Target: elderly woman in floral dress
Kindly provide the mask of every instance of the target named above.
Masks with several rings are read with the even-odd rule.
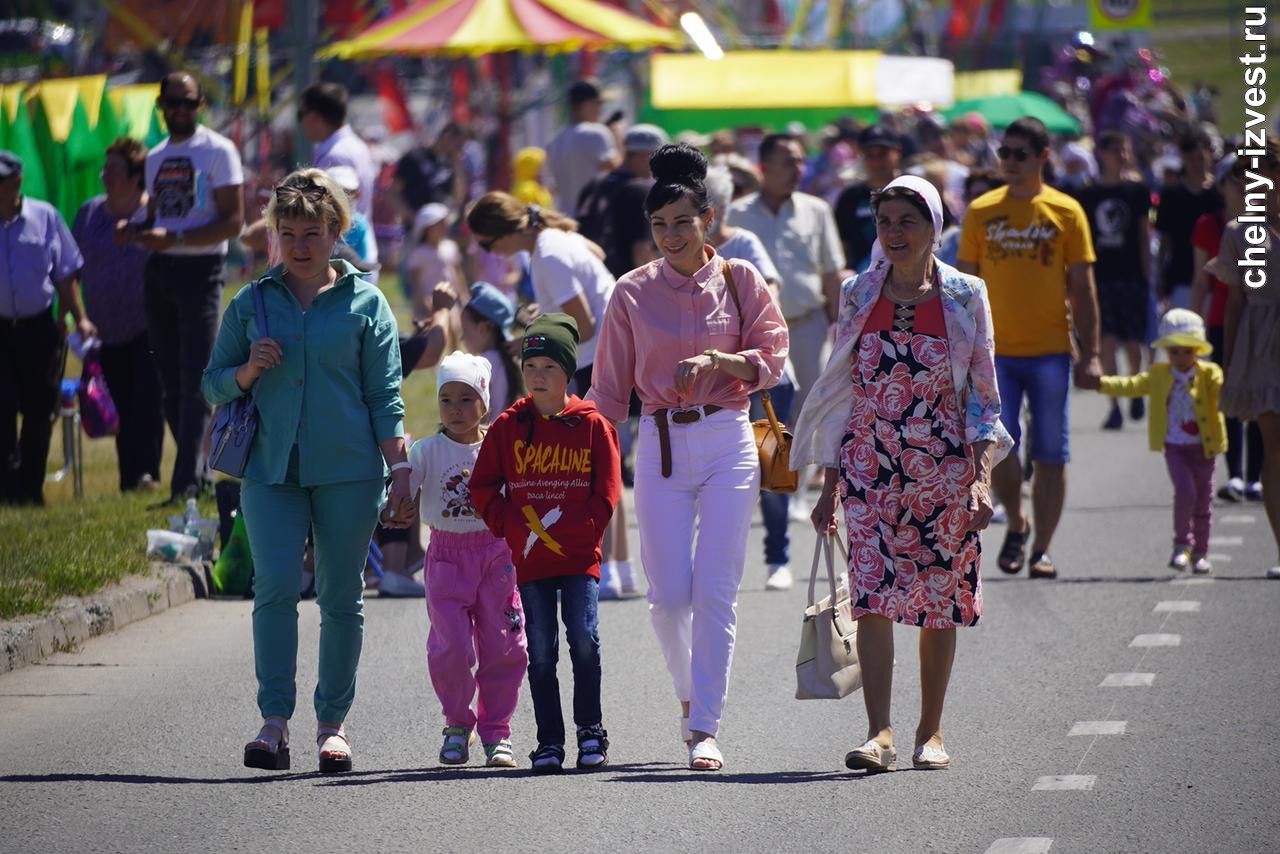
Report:
[[[874,201],[879,244],[870,269],[843,285],[834,354],[806,401],[797,424],[792,466],[816,464],[826,467],[824,488],[811,517],[819,533],[836,533],[836,509],[842,505],[850,542],[850,587],[869,726],[867,741],[846,756],[846,767],[871,771],[893,770],[896,760],[890,716],[894,622],[920,627],[922,709],[914,740],[913,767],[934,769],[950,767],[941,732],[941,717],[955,649],[955,627],[976,625],[982,613],[979,533],[991,519],[990,472],[1012,443],[1000,423],[989,306],[984,283],[937,260],[933,254],[941,230],[942,206],[936,190],[925,180],[908,176],[893,180]]]

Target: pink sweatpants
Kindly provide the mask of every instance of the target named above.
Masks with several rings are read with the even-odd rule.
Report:
[[[510,723],[528,664],[523,612],[516,584],[516,574],[507,544],[485,531],[461,534],[432,529],[425,559],[426,601],[430,623],[427,651],[428,668],[432,685],[441,704],[447,727],[475,728],[485,745],[510,737]],[[470,706],[479,689],[474,713]]]
[[[1175,545],[1189,548],[1195,558],[1207,555],[1212,520],[1213,486],[1216,458],[1206,458],[1201,443],[1181,445],[1166,443],[1165,454],[1168,471],[1174,487],[1173,518]]]

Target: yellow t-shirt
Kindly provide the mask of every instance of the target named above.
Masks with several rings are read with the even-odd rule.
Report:
[[[1067,300],[1067,271],[1070,264],[1096,261],[1087,216],[1078,202],[1068,195],[1047,186],[1031,200],[1009,199],[1007,186],[989,192],[970,203],[963,225],[957,259],[975,264],[986,283],[991,307],[996,354],[1008,356],[1037,356],[1071,352],[1069,310]]]

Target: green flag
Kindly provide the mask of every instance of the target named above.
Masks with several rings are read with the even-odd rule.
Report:
[[[23,175],[23,194],[30,197],[49,201],[50,197],[44,165],[37,142],[34,128],[31,122],[27,100],[23,99],[18,102],[17,112],[11,119],[7,118],[6,147],[21,158],[24,164]]]

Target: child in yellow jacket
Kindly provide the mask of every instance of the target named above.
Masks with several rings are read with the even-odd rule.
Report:
[[[1165,350],[1169,362],[1153,364],[1149,370],[1130,377],[1111,376],[1101,378],[1101,393],[1116,397],[1148,396],[1150,450],[1163,451],[1174,490],[1174,548],[1168,567],[1181,571],[1191,570],[1198,575],[1213,572],[1207,553],[1212,519],[1213,479],[1217,456],[1226,450],[1225,421],[1218,404],[1223,378],[1222,368],[1204,358],[1212,354],[1212,346],[1207,342],[1203,320],[1193,311],[1174,308],[1161,317],[1158,339],[1152,346]]]

